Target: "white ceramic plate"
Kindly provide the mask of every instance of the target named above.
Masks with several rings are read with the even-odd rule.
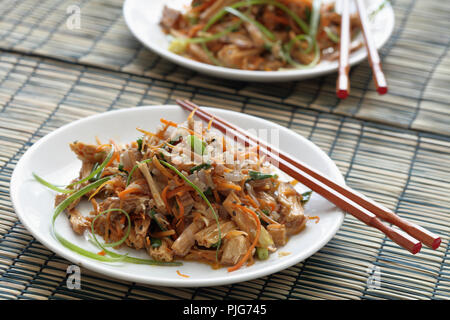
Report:
[[[183,10],[191,3],[191,0],[153,0],[149,1],[135,0],[125,0],[123,7],[123,12],[126,23],[133,34],[138,40],[151,50],[162,57],[180,65],[208,75],[223,78],[245,81],[253,81],[264,82],[298,80],[319,76],[337,71],[338,67],[338,61],[323,61],[313,68],[301,70],[263,71],[250,71],[227,68],[201,63],[181,56],[171,52],[167,49],[169,44],[167,36],[162,30],[159,23],[164,5],[168,5],[172,8]],[[393,32],[395,19],[393,10],[388,2],[384,7],[375,17],[371,23],[371,30],[377,47],[380,48],[385,44]],[[349,61],[352,66],[359,63],[367,57],[366,50],[363,46],[362,48],[352,53]],[[385,0],[365,0],[369,12],[375,10]],[[358,36],[362,39],[362,35]]]
[[[48,181],[62,185],[67,184],[78,174],[81,163],[70,150],[68,144],[76,140],[95,144],[95,135],[105,142],[112,138],[117,142],[127,143],[141,136],[136,127],[155,130],[161,117],[177,122],[183,122],[188,114],[178,106],[152,106],[134,108],[104,113],[73,122],[58,129],[39,140],[21,158],[14,171],[11,181],[11,196],[16,212],[24,226],[45,246],[72,262],[108,276],[141,283],[170,286],[207,286],[228,284],[258,278],[287,268],[307,258],[323,247],[335,234],[343,222],[344,216],[343,212],[315,193],[306,207],[306,213],[311,216],[320,216],[320,222],[308,221],[306,228],[299,234],[291,237],[287,245],[278,250],[291,253],[281,258],[276,251],[267,261],[257,261],[254,265],[229,273],[226,268],[215,270],[206,264],[194,262],[183,262],[182,266],[168,267],[141,265],[126,263],[104,263],[84,257],[65,248],[51,234],[51,220],[55,194],[32,179],[33,171]],[[256,117],[220,109],[208,109],[207,110],[245,129],[278,129],[281,150],[290,154],[322,172],[338,183],[344,184],[344,180],[333,161],[322,151],[310,141],[283,127]],[[71,229],[65,214],[61,214],[56,223],[56,228],[62,236],[81,247],[94,252],[99,252],[85,237],[76,235]],[[143,251],[124,250],[132,255],[144,258],[149,258]],[[177,275],[177,270],[190,277],[186,278]],[[81,211],[87,213],[91,208],[87,205]],[[301,193],[304,186],[296,185]]]

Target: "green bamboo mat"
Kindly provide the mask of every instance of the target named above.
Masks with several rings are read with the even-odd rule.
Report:
[[[73,1],[51,0],[42,1],[32,0],[2,0],[0,4],[0,47],[12,51],[45,56],[122,71],[134,75],[144,75],[156,79],[165,79],[175,83],[192,85],[224,92],[233,92],[252,97],[258,97],[268,100],[376,122],[404,128],[415,129],[441,134],[450,135],[450,111],[446,100],[450,93],[450,57],[448,50],[450,39],[450,5],[448,1],[434,0],[392,0],[396,18],[396,27],[392,37],[380,52],[389,85],[390,95],[380,97],[375,91],[368,62],[364,62],[351,70],[351,96],[340,102],[335,95],[336,76],[332,75],[314,80],[277,84],[260,84],[236,82],[210,78],[177,66],[160,58],[143,47],[131,35],[124,23],[121,0],[89,0]],[[81,28],[73,30],[67,28],[67,7],[77,4],[81,12]]]
[[[131,36],[123,23],[120,1],[80,1],[82,29],[70,32],[65,26],[67,6],[73,2],[48,0],[44,1],[0,1],[0,298],[8,299],[370,299],[450,299],[449,235],[450,231],[450,121],[447,101],[449,97],[448,16],[450,6],[444,1],[394,1],[397,20],[394,35],[381,52],[392,93],[381,98],[375,94],[368,65],[364,64],[352,69],[352,96],[343,103],[334,98],[334,75],[301,82],[272,85],[249,84],[208,78],[164,61],[141,47]],[[336,236],[320,251],[305,261],[278,273],[255,280],[227,286],[185,289],[149,286],[108,278],[85,269],[81,270],[81,289],[68,289],[66,283],[68,262],[52,253],[33,238],[18,221],[9,197],[9,182],[16,163],[27,149],[42,136],[71,121],[104,111],[137,106],[173,103],[176,98],[189,98],[198,104],[224,108],[259,116],[290,128],[315,142],[335,161],[351,187],[384,204],[399,214],[440,234],[444,243],[435,251],[425,248],[416,256],[410,255],[381,234],[348,215]],[[380,272],[380,285],[374,288],[369,281],[376,271]]]

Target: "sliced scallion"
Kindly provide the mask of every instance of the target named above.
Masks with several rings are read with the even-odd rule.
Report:
[[[231,7],[225,7],[224,10],[229,13],[239,18],[243,21],[252,24],[258,28],[265,37],[272,41],[275,41],[276,39],[275,35],[270,31],[263,25],[257,21],[251,18],[245,14]]]
[[[32,173],[33,177],[41,184],[52,190],[57,192],[60,193],[68,194],[73,192],[75,190],[67,189],[63,189],[49,182],[48,182],[36,174],[34,173]]]
[[[92,170],[90,174],[86,177],[73,183],[68,185],[67,188],[69,188],[75,185],[80,184],[87,181],[91,180],[93,178],[98,174],[104,169],[111,159],[115,151],[113,146],[109,153],[101,164],[94,170]]]
[[[130,184],[132,176],[134,172],[138,167],[138,164],[136,164],[131,170],[129,173],[126,183],[126,187]],[[147,159],[140,162],[141,163],[147,163],[152,161],[152,159]]]

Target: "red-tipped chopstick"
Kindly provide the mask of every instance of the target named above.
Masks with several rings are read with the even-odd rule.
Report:
[[[300,182],[306,185],[340,207],[353,215],[370,226],[376,227],[394,241],[411,252],[416,253],[420,250],[421,246],[420,242],[413,238],[416,238],[434,249],[438,248],[441,242],[440,237],[429,231],[396,215],[389,210],[348,187],[338,185],[308,166],[293,159],[285,155],[274,148],[246,134],[243,130],[238,128],[215,116],[212,125],[223,132],[227,130],[232,130],[238,133],[241,141],[247,145],[258,146],[260,151],[265,154],[268,158],[275,159],[280,158],[283,162],[276,160],[274,161],[280,165],[280,169],[284,171]],[[188,111],[191,111],[199,107],[191,102],[177,100],[177,103]],[[207,112],[201,109],[197,109],[196,115],[206,121],[210,121],[213,116]],[[376,218],[376,216],[399,227],[410,235],[410,236],[399,230],[388,227]],[[292,166],[286,166],[285,161]]]
[[[376,48],[375,42],[370,31],[370,27],[366,10],[365,6],[362,0],[356,0],[357,8],[360,19],[363,34],[368,54],[369,62],[371,66],[373,73],[373,78],[378,93],[383,94],[387,93],[388,89],[386,79],[381,67],[381,63],[380,58],[378,52]]]
[[[350,38],[350,27],[349,0],[342,0],[341,26],[340,37],[339,58],[339,62],[338,77],[336,85],[336,93],[339,99],[344,99],[348,96],[350,88],[349,76],[348,75],[350,67],[349,64]]]

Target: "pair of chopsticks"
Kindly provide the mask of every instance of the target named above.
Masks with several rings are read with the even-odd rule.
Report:
[[[349,8],[351,0],[341,0],[342,4],[340,41],[338,78],[336,85],[336,93],[339,98],[344,99],[348,96],[350,90],[349,71],[350,29],[350,17]],[[360,20],[366,48],[367,49],[369,62],[372,69],[374,81],[378,94],[386,94],[388,89],[386,79],[381,67],[381,62],[374,40],[370,31],[369,22],[365,7],[362,0],[355,0]]]
[[[213,126],[224,134],[232,134],[233,138],[248,147],[257,147],[260,154],[265,155],[268,162],[279,167],[282,171],[319,194],[340,208],[349,213],[366,224],[379,230],[396,243],[410,252],[414,254],[419,252],[423,243],[429,247],[436,249],[440,246],[441,240],[439,236],[417,225],[398,216],[388,209],[345,185],[338,185],[307,165],[284,154],[280,151],[251,136],[247,135],[243,130],[231,124],[224,120],[212,115],[191,102],[186,100],[177,100],[176,102],[183,108],[190,112],[195,111],[195,115],[207,122],[211,122]],[[383,223],[380,219],[392,224],[399,228],[392,227]]]

